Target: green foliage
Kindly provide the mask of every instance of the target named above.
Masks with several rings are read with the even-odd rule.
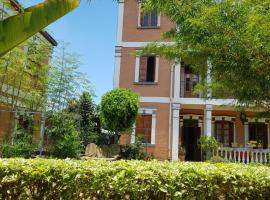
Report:
[[[201,148],[204,153],[206,153],[206,159],[210,159],[211,157],[215,155],[219,146],[219,144],[215,138],[214,137],[202,136],[201,136],[198,142],[199,147]]]
[[[126,144],[126,145],[121,147],[121,155],[120,153],[121,158],[128,160],[143,160],[145,157],[145,153],[143,151],[144,148],[142,142],[143,138],[136,137],[135,143],[131,144]]]
[[[13,143],[9,142],[4,143],[0,146],[1,150],[2,157],[7,158],[18,157],[29,158],[34,154],[37,149],[35,145],[32,144],[32,139],[31,135],[24,133],[23,136],[21,132],[20,134],[21,136],[14,139]]]
[[[49,151],[50,155],[51,155],[58,158],[78,158],[81,151],[81,145],[78,131],[76,130],[76,126],[75,121],[70,117],[72,116],[68,114],[63,112],[61,113],[53,113],[48,116],[46,131],[47,131],[49,139]]]
[[[79,72],[78,68],[80,67],[79,55],[70,52],[68,48],[68,44],[63,42],[55,51],[55,55],[52,60],[50,66],[49,75],[48,98],[48,110],[55,111],[61,111],[68,108],[69,104],[73,101],[78,98],[82,90],[91,91],[91,84],[88,78],[83,73]]]
[[[110,131],[117,133],[117,134],[122,131],[127,131],[127,130],[132,128],[137,116],[139,107],[139,101],[138,94],[135,93],[130,90],[126,89],[115,89],[103,95],[102,100],[100,106],[100,117],[102,125],[104,128]]]
[[[270,194],[270,168],[265,166],[255,166],[227,163],[212,164],[208,163],[163,162],[154,160],[150,162],[140,161],[119,161],[115,162],[97,161],[52,160],[40,159],[29,160],[19,159],[2,159],[0,162],[0,199],[67,199],[71,200],[96,199],[156,199],[160,200],[171,199],[198,199],[202,200],[211,199],[221,199],[236,200],[249,199],[264,200],[269,198]]]
[[[60,0],[48,0],[43,3],[37,5],[26,9],[20,14],[10,17],[4,20],[0,21],[0,57],[6,53],[16,46],[23,42],[32,36],[37,33],[50,24],[66,14],[76,8],[79,4],[79,0],[68,0],[64,1]]]
[[[219,156],[214,156],[210,158],[211,159],[207,161],[210,163],[214,163],[212,164],[217,163],[226,163],[227,161],[221,157]]]
[[[91,143],[97,143],[98,134],[97,129],[98,125],[97,120],[97,114],[96,107],[89,92],[83,92],[79,100],[79,105],[80,125],[80,137],[84,147]]]
[[[143,5],[144,11],[156,10],[176,24],[179,28],[175,28],[164,34],[164,38],[176,41],[174,45],[167,46],[156,43],[149,45],[142,53],[146,54],[155,53],[173,60],[181,58],[181,61],[191,64],[203,77],[206,73],[207,60],[212,62],[212,84],[201,83],[204,87],[212,89],[214,97],[224,97],[228,98],[235,97],[240,105],[245,106],[263,108],[270,112],[270,98],[269,87],[270,61],[269,57],[270,49],[269,37],[270,33],[270,12],[268,12],[270,5],[270,0],[243,0],[239,1],[231,0],[221,0],[217,1],[207,0],[193,0],[192,2],[184,0],[144,0]]]

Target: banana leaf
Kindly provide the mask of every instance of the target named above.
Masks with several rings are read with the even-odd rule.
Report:
[[[79,5],[80,1],[78,0],[47,0],[44,2],[36,5],[25,9],[22,13],[12,16],[0,22],[0,57],[7,53],[9,51],[34,35],[46,27],[50,24],[68,13],[74,9]]]

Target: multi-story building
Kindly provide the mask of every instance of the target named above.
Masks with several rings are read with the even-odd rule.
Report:
[[[203,99],[201,93],[197,95],[193,91],[195,86],[202,77],[193,72],[188,62],[183,59],[180,63],[169,61],[162,57],[150,55],[148,56],[136,57],[135,52],[151,42],[157,42],[170,45],[174,41],[167,41],[162,39],[161,34],[169,30],[175,25],[167,18],[162,16],[155,12],[150,13],[146,15],[141,15],[139,1],[135,0],[119,0],[117,45],[115,55],[114,88],[129,88],[140,94],[140,105],[141,103],[140,115],[137,120],[135,128],[131,136],[123,135],[120,140],[122,143],[129,142],[134,142],[136,136],[143,136],[146,144],[147,152],[153,154],[156,158],[165,159],[178,160],[179,156],[179,147],[183,146],[186,150],[186,160],[196,161],[201,159],[201,154],[197,144],[200,136],[205,135],[214,137],[220,142],[222,146],[231,149],[236,147],[244,152],[247,146],[249,141],[253,140],[261,143],[264,149],[268,148],[270,142],[269,121],[266,119],[256,119],[255,114],[251,111],[241,115],[234,105],[235,101],[232,99]],[[211,80],[208,73],[207,77],[208,81]],[[235,157],[241,153],[233,155]]]
[[[47,66],[52,53],[53,47],[57,46],[57,43],[51,35],[46,31],[42,30],[23,44],[18,47],[16,52],[9,57],[9,55],[2,59],[0,65],[0,138],[0,142],[11,135],[11,127],[16,123],[20,124],[23,126],[27,126],[27,124],[21,116],[20,116],[22,112],[17,111],[25,111],[24,113],[33,115],[34,117],[33,133],[35,142],[39,142],[39,132],[41,116],[38,99],[42,101],[46,91]],[[23,11],[22,5],[16,0],[3,0],[0,4],[0,20],[4,20],[6,18],[17,14]],[[40,56],[37,58],[30,56],[32,48],[41,47],[42,44],[44,48],[39,48],[40,52]],[[22,58],[15,56],[19,55],[27,55],[27,61],[21,62]],[[35,101],[37,105],[33,105]]]

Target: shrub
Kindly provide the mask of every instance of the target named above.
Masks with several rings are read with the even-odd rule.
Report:
[[[136,160],[143,160],[145,156],[143,150],[142,138],[137,137],[136,140],[137,141],[133,144],[126,144],[126,145],[121,147],[121,158],[129,160],[135,159]]]
[[[39,159],[30,160],[18,159],[2,159],[0,162],[0,199],[67,199],[71,200],[86,199],[149,199],[156,199],[160,200],[171,199],[198,199],[202,200],[207,199],[254,199],[258,200],[269,199],[270,193],[270,168],[265,166],[257,167],[239,164],[225,163],[216,164],[204,163],[168,162],[153,161],[149,162],[141,161],[118,161],[114,162],[98,161],[53,160]]]
[[[214,137],[202,136],[201,136],[198,142],[198,146],[202,149],[202,152],[206,155],[204,156],[206,160],[210,159],[211,157],[215,156],[216,153],[218,148],[219,144],[217,141]]]
[[[54,113],[49,116],[48,121],[48,125],[46,130],[47,130],[49,138],[49,152],[51,156],[59,158],[78,158],[80,153],[81,153],[81,145],[78,131],[76,130],[76,126],[74,121],[70,115],[66,113]]]
[[[219,156],[214,156],[210,158],[211,159],[207,161],[210,163],[223,163],[228,162],[226,160]]]
[[[37,149],[37,147],[36,146],[32,144],[32,139],[31,135],[26,135],[18,137],[14,140],[13,144],[10,142],[3,143],[0,147],[1,149],[1,156],[5,158],[20,157],[26,158],[30,158],[35,152]]]

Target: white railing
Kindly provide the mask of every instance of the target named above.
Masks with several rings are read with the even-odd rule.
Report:
[[[269,163],[270,159],[270,149],[262,149],[242,148],[237,148],[223,147],[218,149],[218,155],[225,159],[225,160],[229,161],[242,163],[246,163],[246,164],[254,162],[257,163],[261,163],[266,164],[264,163]]]

